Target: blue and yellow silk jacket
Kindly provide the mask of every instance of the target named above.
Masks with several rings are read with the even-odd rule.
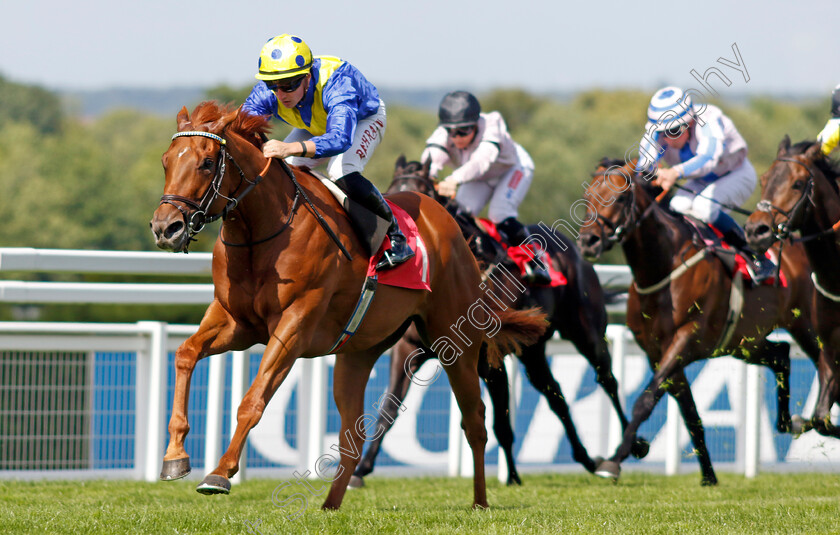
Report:
[[[273,116],[296,128],[304,129],[311,133],[316,147],[315,158],[330,157],[344,152],[350,147],[358,121],[376,113],[381,102],[377,89],[351,64],[333,56],[317,56],[310,71],[312,76],[304,97],[298,105],[290,109],[281,104],[274,93],[261,80],[256,84],[243,105],[243,109],[253,115]]]

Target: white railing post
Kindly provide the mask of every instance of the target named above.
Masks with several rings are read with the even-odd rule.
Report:
[[[448,443],[448,470],[447,472],[450,477],[456,477],[460,475],[461,469],[461,452],[463,444],[462,436],[463,432],[461,428],[461,414],[454,393],[450,392],[450,413]]]
[[[746,365],[746,391],[744,424],[745,430],[744,475],[749,478],[755,477],[758,473],[760,457],[760,418],[762,393],[761,368],[755,365]]]
[[[239,405],[243,398],[248,387],[249,381],[249,354],[244,351],[233,351],[232,356],[231,379],[230,408],[230,436],[234,435],[238,422],[237,412]],[[239,471],[230,480],[232,484],[239,484],[246,478],[247,440],[246,440],[239,463]],[[215,466],[210,466],[211,471]]]
[[[505,369],[508,380],[509,392],[509,401],[508,416],[511,423],[511,427],[515,433],[516,414],[517,402],[517,391],[519,380],[519,364],[517,358],[512,355],[507,355],[504,359]],[[507,461],[501,446],[498,446],[498,478],[501,483],[507,483],[508,469]]]
[[[680,433],[682,422],[682,417],[680,413],[678,404],[675,398],[669,394],[667,398],[666,442],[665,463],[665,471],[667,475],[676,475],[679,471],[681,453],[680,442]]]
[[[607,337],[612,341],[611,356],[613,374],[619,386],[618,391],[618,397],[621,405],[627,412],[631,409],[626,406],[626,394],[624,390],[625,383],[626,357],[627,346],[626,342],[629,335],[629,330],[623,325],[617,325],[613,324],[607,326]],[[609,419],[607,432],[606,434],[608,438],[606,451],[611,454],[618,448],[623,439],[623,431],[620,418],[613,410]]]
[[[136,434],[145,433],[142,470],[145,481],[157,481],[162,463],[164,443],[163,434],[165,415],[167,384],[167,323],[144,321],[137,324],[149,334],[148,350],[142,356],[138,353],[138,387],[137,392],[138,410],[141,406],[141,401],[145,402],[142,409],[142,416],[138,413]]]
[[[327,372],[327,357],[308,359],[300,359],[296,362],[301,366],[300,380],[298,386],[298,429],[299,467],[300,473],[305,474],[309,470],[309,478],[314,479],[319,477],[316,472],[316,461],[323,453],[326,430]]]
[[[215,467],[221,456],[221,444],[224,398],[225,374],[225,362],[227,354],[209,356],[209,367],[207,391],[206,425],[205,442],[205,473],[210,473]]]

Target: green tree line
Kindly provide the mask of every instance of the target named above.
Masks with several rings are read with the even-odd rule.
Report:
[[[148,225],[162,192],[163,174],[160,159],[175,130],[175,118],[127,110],[115,111],[92,120],[83,120],[63,112],[60,96],[42,88],[13,83],[0,76],[0,214],[0,247],[28,247],[103,250],[156,250]],[[500,89],[477,95],[485,111],[498,110],[503,114],[515,139],[531,154],[536,164],[535,178],[519,214],[524,222],[571,220],[570,208],[583,194],[583,184],[601,157],[623,158],[628,149],[639,143],[650,94],[631,90],[589,90],[563,101],[515,89]],[[739,102],[713,101],[727,112],[749,144],[751,160],[760,174],[770,166],[781,138],[788,133],[794,141],[814,138],[826,119],[829,102],[790,102],[761,97]],[[365,173],[380,189],[388,186],[397,157],[403,153],[410,159],[419,159],[426,139],[437,123],[434,112],[389,104],[387,133]],[[176,322],[197,322],[204,307],[83,306],[53,305],[44,307],[41,319],[85,321],[132,321],[152,318]],[[241,104],[250,89],[220,86],[207,90],[206,99]],[[2,274],[2,278],[36,278],[40,280],[94,280],[98,278],[69,274]],[[201,234],[191,250],[210,251],[218,228],[210,227]],[[272,137],[282,139],[289,129],[273,120]],[[11,306],[1,305],[0,321],[14,317]],[[616,252],[607,261],[624,263],[620,253]],[[184,102],[190,111],[198,102]],[[747,205],[754,206],[758,191]],[[156,280],[147,276],[143,282]]]

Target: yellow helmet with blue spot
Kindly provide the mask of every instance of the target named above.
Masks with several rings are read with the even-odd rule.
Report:
[[[273,38],[266,42],[261,51],[258,64],[258,72],[255,77],[261,80],[276,80],[293,77],[307,72],[312,65],[313,57],[310,48],[301,38],[288,34],[283,34]]]

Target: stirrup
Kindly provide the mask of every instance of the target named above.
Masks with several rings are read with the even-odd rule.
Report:
[[[375,267],[376,271],[391,269],[405,262],[415,256],[416,253],[403,241],[402,245],[395,246],[392,239],[391,245],[392,245],[391,249],[384,251],[382,257]],[[401,249],[401,251],[394,252],[395,249]]]
[[[745,263],[747,269],[753,281],[757,285],[759,285],[766,280],[774,276],[775,267],[768,259],[749,258],[748,256]]]
[[[526,282],[532,285],[541,286],[545,286],[550,285],[552,280],[550,274],[544,269],[532,266],[530,262],[526,262],[525,267],[525,276],[523,277]]]

